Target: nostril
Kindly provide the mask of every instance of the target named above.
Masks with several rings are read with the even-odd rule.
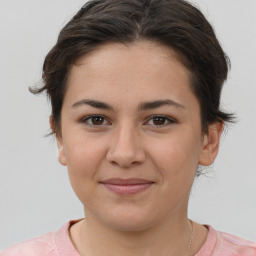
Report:
[[[118,166],[122,168],[125,168],[137,165],[141,163],[144,159],[137,154],[130,155],[126,154],[128,155],[113,153],[109,153],[107,156],[107,160],[113,165]]]
[[[118,161],[111,161],[111,164],[115,166],[118,166],[122,168],[126,168],[136,165],[140,164],[138,163],[140,162],[135,161],[129,162],[125,161],[127,162],[121,161],[116,162]]]

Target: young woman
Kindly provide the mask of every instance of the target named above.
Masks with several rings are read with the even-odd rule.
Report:
[[[42,88],[31,89],[35,93],[46,92],[51,102],[52,110],[50,121],[52,132],[56,137],[59,151],[59,162],[68,168],[70,181],[76,194],[84,206],[85,218],[67,223],[60,230],[12,247],[0,255],[42,256],[100,256],[104,255],[115,256],[138,255],[157,256],[256,255],[256,245],[237,237],[214,230],[211,226],[205,226],[188,219],[187,214],[189,195],[195,176],[200,174],[198,166],[207,166],[212,164],[218,153],[220,138],[225,122],[232,121],[233,116],[220,109],[220,96],[223,83],[226,79],[228,70],[228,59],[219,44],[211,26],[200,11],[184,0],[93,0],[88,2],[62,30],[56,44],[46,57],[43,72],[44,84]]]

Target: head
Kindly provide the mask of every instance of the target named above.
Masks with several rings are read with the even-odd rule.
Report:
[[[61,134],[61,110],[66,90],[69,73],[72,66],[80,57],[88,54],[105,44],[112,43],[131,44],[141,40],[145,40],[159,43],[176,51],[180,62],[189,70],[190,82],[191,88],[196,96],[200,104],[201,110],[202,131],[207,132],[209,124],[217,121],[222,122],[231,121],[233,116],[220,110],[220,97],[223,84],[227,77],[229,61],[222,49],[216,37],[212,27],[199,10],[186,1],[182,0],[163,0],[159,1],[149,0],[137,0],[117,1],[109,0],[103,1],[97,0],[93,0],[84,5],[81,9],[73,18],[62,30],[59,35],[57,43],[48,54],[45,60],[43,68],[43,76],[44,86],[31,90],[35,93],[46,91],[52,106],[52,119],[54,124],[53,133],[57,134]]]
[[[184,0],[94,0],[88,2],[61,31],[57,42],[45,59],[43,70],[44,86],[34,90],[35,94],[46,91],[52,105],[51,125],[59,146],[61,164],[68,166],[71,182],[79,198],[95,216],[117,228],[122,224],[125,217],[138,216],[130,222],[124,223],[123,229],[143,228],[138,224],[149,225],[174,212],[177,207],[185,212],[189,193],[198,164],[207,165],[212,163],[218,152],[219,139],[224,122],[231,120],[233,116],[220,110],[220,97],[223,84],[227,77],[228,67],[228,60],[219,43],[211,26],[200,11]],[[143,192],[137,197],[115,197],[104,190],[107,182],[115,177],[144,179],[151,184],[149,192]],[[145,215],[152,212],[154,208],[159,209],[154,215],[147,216],[151,221],[144,223]],[[168,199],[168,204],[158,200],[159,196]],[[104,218],[99,212],[105,212]],[[150,195],[151,201],[145,200]]]

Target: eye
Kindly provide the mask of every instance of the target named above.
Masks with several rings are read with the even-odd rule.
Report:
[[[84,118],[83,118],[82,122],[87,124],[91,126],[97,126],[108,125],[109,123],[109,122],[104,116],[98,115],[90,115],[92,116],[88,116]]]
[[[161,127],[166,126],[172,123],[175,123],[175,120],[169,117],[160,115],[156,115],[154,116],[147,121],[147,124],[153,126]]]

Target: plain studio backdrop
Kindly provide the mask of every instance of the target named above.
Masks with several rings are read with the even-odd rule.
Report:
[[[0,249],[4,249],[14,243],[28,239],[59,228],[68,220],[83,217],[83,209],[81,204],[74,194],[68,180],[66,169],[57,162],[57,152],[54,139],[43,137],[49,132],[48,119],[50,112],[49,105],[44,96],[34,96],[29,93],[28,86],[34,85],[40,82],[42,65],[45,56],[56,41],[59,31],[86,1],[80,0],[30,0],[22,1],[0,1],[0,85],[1,89],[0,98],[0,162],[1,166],[0,177]],[[256,241],[256,170],[255,166],[256,150],[256,106],[255,102],[256,92],[255,66],[256,52],[256,15],[256,0],[196,0],[195,2],[201,9],[213,25],[224,49],[231,59],[232,67],[228,81],[224,87],[222,100],[224,109],[237,113],[239,123],[230,127],[222,139],[219,155],[214,165],[209,170],[208,177],[200,177],[196,179],[191,195],[189,207],[189,217],[201,223],[209,224],[216,228],[251,240]]]

